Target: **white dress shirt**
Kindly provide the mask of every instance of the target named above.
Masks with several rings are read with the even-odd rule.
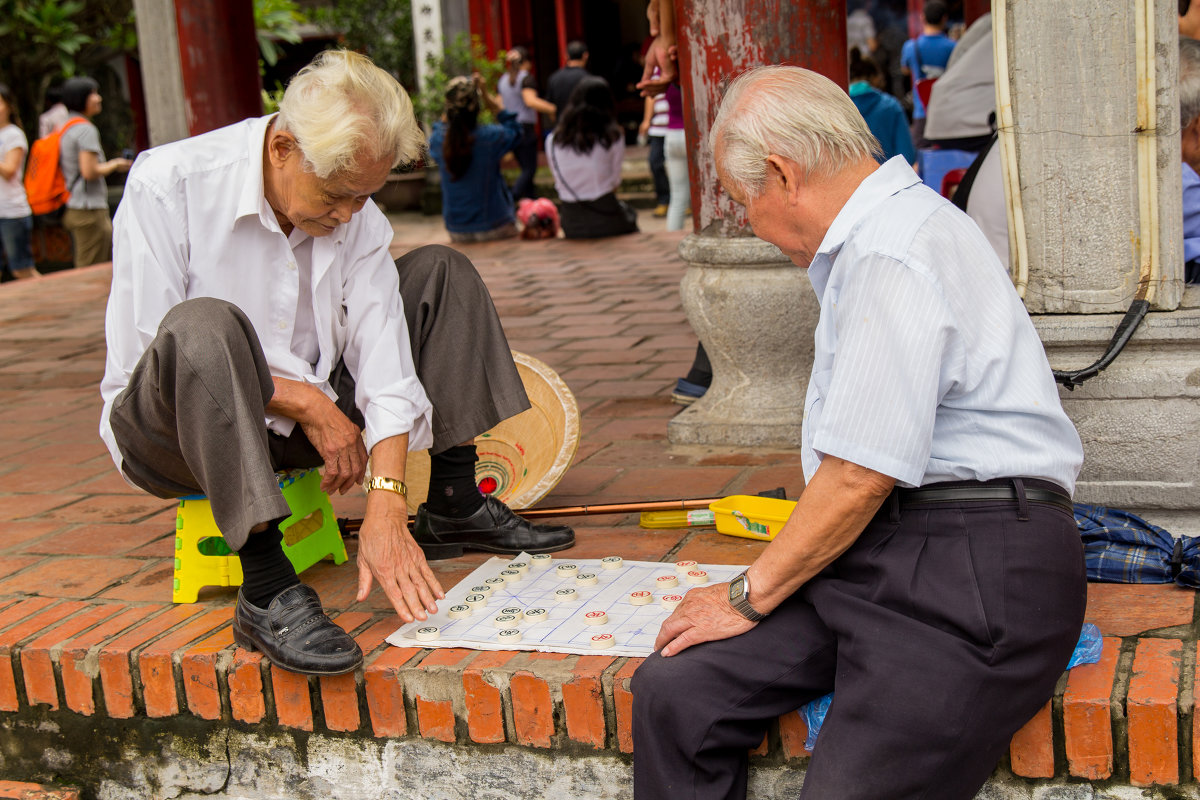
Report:
[[[395,265],[388,252],[393,233],[389,222],[371,201],[327,237],[312,238],[298,229],[285,237],[265,197],[262,165],[265,134],[270,117],[246,120],[205,134],[144,152],[131,170],[114,221],[114,261],[112,287],[106,314],[107,361],[101,391],[104,403],[99,431],[119,469],[122,460],[109,423],[110,410],[168,310],[185,299],[208,296],[223,299],[241,308],[254,326],[273,376],[309,383],[336,400],[328,379],[342,357],[356,380],[356,406],[364,413],[367,451],[383,439],[408,432],[410,449],[425,449],[432,443],[431,407],[414,369]],[[291,434],[295,420],[268,414],[266,426],[283,435]]]
[[[869,176],[856,190],[828,230],[808,272],[821,305],[802,433],[804,472],[811,479],[824,455],[832,455],[894,477],[901,486],[918,486],[941,481],[1026,477],[1046,479],[1072,492],[1083,457],[1081,441],[1063,410],[1042,343],[1008,276],[982,233],[966,215],[921,183],[902,157],[894,157]]]

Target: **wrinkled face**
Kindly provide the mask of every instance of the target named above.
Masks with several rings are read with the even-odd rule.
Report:
[[[353,169],[322,179],[305,168],[303,155],[292,136],[285,132],[269,131],[267,144],[269,163],[264,171],[267,199],[286,234],[296,227],[313,237],[327,236],[361,209],[369,197],[384,186],[392,165],[390,158],[373,161],[365,157]]]
[[[745,208],[748,221],[755,236],[776,246],[797,266],[807,269],[811,264],[815,249],[807,244],[799,229],[803,220],[797,213],[798,209],[790,203],[786,187],[781,181],[779,175],[769,163],[763,189],[757,197],[743,196],[733,184],[727,180],[723,165],[723,147],[719,142],[714,152],[718,179],[730,198]]]

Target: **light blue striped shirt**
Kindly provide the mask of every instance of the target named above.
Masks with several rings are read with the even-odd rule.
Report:
[[[923,184],[901,157],[895,157],[864,180],[830,226],[808,272],[821,306],[802,434],[804,471],[810,480],[826,453],[894,477],[901,486],[918,486],[941,481],[1024,477],[1043,478],[1072,491],[1083,457],[1081,441],[1064,411],[1040,340],[1010,280],[982,233],[967,216]]]

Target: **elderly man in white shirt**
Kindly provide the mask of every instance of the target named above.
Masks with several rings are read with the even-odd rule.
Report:
[[[748,751],[759,744],[772,720],[830,692],[834,695],[807,771],[801,797],[858,800],[974,797],[1018,729],[1050,698],[1081,631],[1086,591],[1083,552],[1072,514],[1071,494],[1082,459],[1082,445],[1062,406],[1043,348],[1024,307],[987,241],[970,219],[926,187],[900,157],[876,165],[877,143],[845,92],[821,75],[795,67],[762,67],[733,81],[709,133],[722,186],[741,205],[756,235],[774,244],[809,276],[821,304],[802,437],[802,455],[807,485],[790,520],[745,573],[730,583],[694,589],[660,629],[657,650],[634,674],[635,797],[745,798]]]
[[[419,157],[424,139],[402,87],[362,55],[329,50],[300,72],[289,85],[277,116],[251,120],[143,153],[130,175],[115,220],[114,279],[106,316],[107,358],[100,432],[122,474],[134,485],[160,497],[207,493],[218,528],[241,561],[244,576],[234,620],[234,640],[292,671],[333,675],[357,669],[363,655],[352,638],[328,619],[314,590],[300,582],[282,550],[279,524],[290,512],[274,478],[276,469],[324,465],[323,489],[344,492],[362,482],[369,460],[372,474],[359,541],[358,601],[378,582],[403,620],[425,619],[444,595],[425,558],[456,556],[464,550],[549,552],[571,546],[575,536],[568,526],[531,525],[476,487],[474,436],[530,406],[489,294],[466,256],[444,247],[422,247],[392,263],[390,223],[369,199],[395,165]],[[410,535],[404,476],[408,449],[431,450],[430,492]]]

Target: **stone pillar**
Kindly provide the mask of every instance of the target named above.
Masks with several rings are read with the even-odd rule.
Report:
[[[1200,535],[1200,288],[1183,293],[1179,127],[1177,5],[1176,0],[1123,0],[1100,7],[1087,0],[1060,0],[1049,15],[1044,4],[1029,0],[997,0],[993,14],[999,119],[1009,212],[1013,278],[1033,316],[1053,368],[1070,372],[1098,361],[1125,311],[1135,298],[1148,300],[1152,309],[1125,350],[1104,372],[1061,397],[1084,442],[1085,459],[1076,494],[1077,501],[1131,510],[1177,534]]]
[[[671,443],[779,447],[799,446],[805,392],[812,359],[812,336],[817,317],[817,302],[806,275],[772,246],[754,237],[740,208],[720,189],[707,136],[729,78],[757,65],[788,63],[820,71],[845,87],[847,79],[846,14],[845,0],[812,0],[803,4],[781,0],[678,0],[676,10],[694,222],[697,232],[681,242],[680,253],[689,266],[681,286],[684,311],[712,361],[714,380],[705,396],[676,416],[667,426]]]
[[[144,84],[151,146],[196,135],[262,113],[261,88],[257,62],[258,51],[251,0],[134,0],[142,76]]]

